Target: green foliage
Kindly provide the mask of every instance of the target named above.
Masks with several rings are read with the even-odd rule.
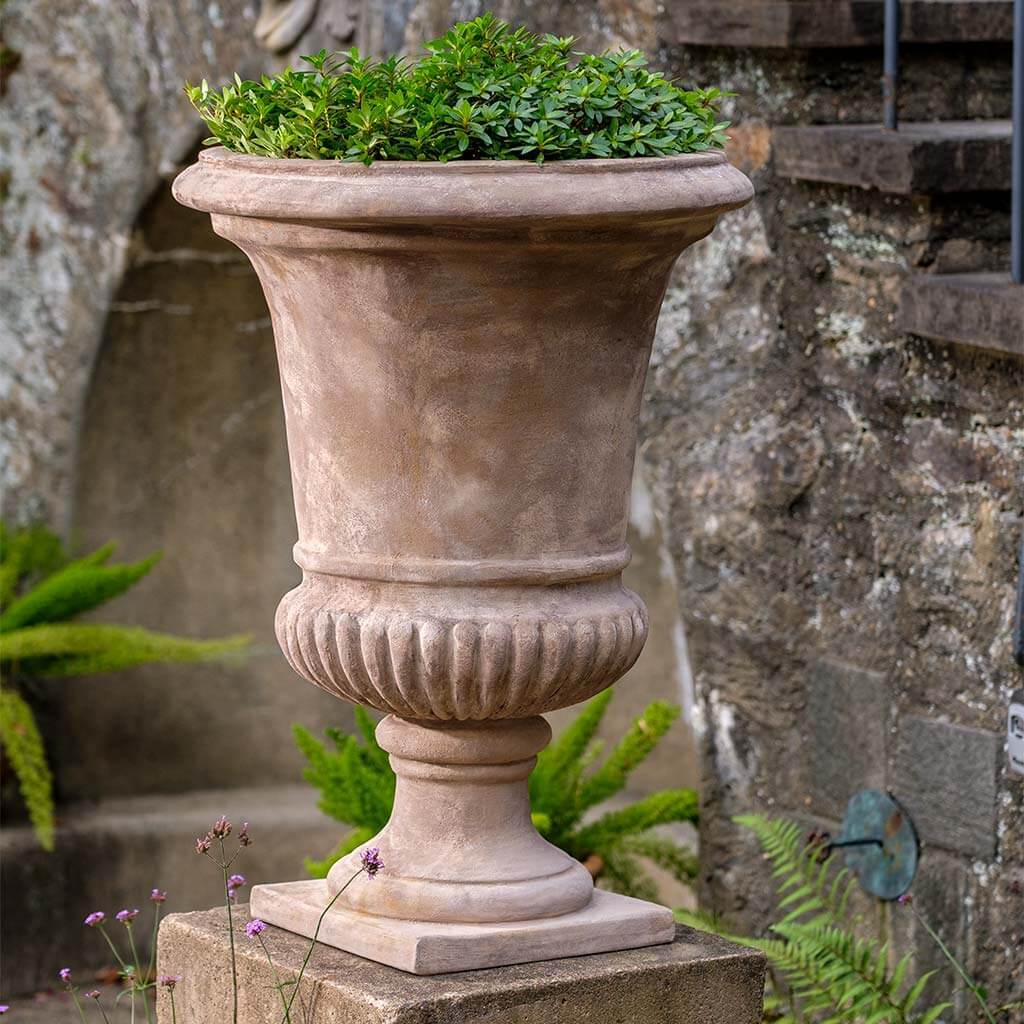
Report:
[[[696,860],[690,851],[649,830],[668,823],[697,820],[697,795],[690,789],[674,789],[656,793],[630,805],[591,818],[587,812],[623,789],[632,771],[649,755],[679,715],[678,707],[654,701],[637,720],[600,766],[594,767],[602,751],[595,737],[612,697],[610,689],[591,700],[558,738],[540,756],[529,783],[534,825],[551,843],[600,870],[600,875],[614,890],[637,896],[653,896],[654,885],[641,862],[648,859],[687,884],[696,876]],[[375,743],[372,720],[362,708],[355,709],[361,739],[329,729],[330,749],[297,724],[294,729],[297,744],[308,762],[304,777],[321,792],[319,805],[324,812],[353,828],[340,845],[323,861],[306,860],[307,870],[322,878],[337,859],[371,839],[387,822],[393,801],[395,781],[386,755]]]
[[[324,861],[306,859],[306,869],[315,877],[325,877],[333,863],[370,839],[387,824],[394,798],[395,779],[386,754],[375,741],[373,720],[365,710],[357,706],[355,710],[356,724],[362,737],[348,735],[336,729],[327,729],[331,750],[299,724],[292,726],[296,742],[308,763],[303,777],[321,793],[318,805],[325,814],[354,828]]]
[[[856,937],[857,920],[850,917],[849,902],[855,880],[819,842],[810,841],[795,823],[753,815],[735,819],[755,833],[769,862],[776,885],[778,918],[765,939],[734,935],[719,919],[677,910],[677,917],[689,925],[716,933],[764,952],[772,969],[765,1004],[765,1020],[783,1024],[934,1024],[951,1004],[920,1005],[924,989],[935,972],[925,973],[911,982],[908,977],[913,954],[906,954],[890,969],[890,946]]]
[[[22,796],[39,843],[47,852],[54,849],[54,811],[52,791],[52,776],[46,759],[44,746],[30,707],[19,694],[9,688],[0,691],[0,744],[6,754],[19,781]]]
[[[250,82],[240,78],[216,91],[205,82],[185,90],[213,135],[206,144],[221,144],[236,152],[273,157],[358,160],[368,164],[378,160],[525,159],[540,161],[597,157],[659,156],[700,151],[723,146],[727,124],[718,121],[719,90],[684,90],[648,68],[644,55],[634,50],[593,55],[573,53],[573,37],[537,36],[487,15],[455,25],[446,35],[427,44],[427,53],[413,64],[395,56],[379,63],[363,58],[356,49],[331,56],[325,51],[302,58],[310,69],[285,71]]]
[[[111,543],[78,560],[70,560],[56,535],[40,526],[12,530],[0,523],[0,669],[3,673],[1,745],[10,761],[38,839],[47,850],[54,846],[53,782],[40,735],[30,707],[10,683],[20,678],[65,677],[111,671],[150,662],[183,662],[207,660],[237,652],[248,643],[244,636],[204,642],[134,627],[68,621],[107,602],[130,589],[152,569],[160,555],[154,555],[135,563],[107,565],[115,547]]]

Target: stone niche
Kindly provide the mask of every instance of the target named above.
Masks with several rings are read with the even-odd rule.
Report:
[[[278,598],[300,579],[290,556],[295,530],[278,376],[268,312],[257,280],[243,254],[213,234],[207,217],[174,204],[168,188],[160,188],[142,214],[134,232],[128,271],[112,307],[82,413],[72,531],[78,550],[117,540],[119,557],[135,559],[160,549],[165,557],[138,587],[102,611],[103,619],[199,636],[246,632],[254,638],[253,655],[240,663],[151,667],[49,686],[48,728],[62,800],[298,782],[302,766],[288,729],[296,721],[319,733],[326,725],[349,726],[350,707],[295,678],[273,639],[273,617]],[[605,741],[615,741],[650,699],[690,703],[675,583],[647,493],[638,480],[634,495],[633,561],[626,580],[648,603],[654,627],[640,661],[619,685],[602,734]],[[688,724],[679,724],[633,779],[637,792],[695,783],[695,747]],[[556,730],[575,714],[571,710],[552,716]]]
[[[272,629],[278,595],[298,583],[299,572],[289,557],[295,531],[273,338],[259,283],[241,253],[213,234],[206,217],[179,208],[161,186],[137,222],[127,274],[112,306],[81,418],[72,535],[78,550],[116,540],[118,557],[134,559],[160,549],[164,557],[140,585],[101,612],[104,619],[197,636],[250,633],[254,644],[250,658],[225,664],[153,666],[55,685],[50,736],[63,800],[299,781],[300,759],[288,732],[291,722],[301,722],[318,732],[326,725],[349,725],[350,709],[310,686],[298,684],[280,653]]]

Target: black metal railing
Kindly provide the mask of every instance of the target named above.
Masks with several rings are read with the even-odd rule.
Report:
[[[1017,284],[1024,284],[1024,0],[1014,0],[1014,23],[1012,89],[1012,118],[1013,124],[1012,145],[1011,200],[1011,280]],[[885,0],[883,94],[883,124],[886,129],[896,131],[899,126],[899,92],[901,0]]]

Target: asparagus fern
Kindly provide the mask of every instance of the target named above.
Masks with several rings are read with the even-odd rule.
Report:
[[[623,790],[633,770],[649,756],[679,715],[679,708],[660,701],[650,704],[601,764],[602,744],[595,738],[613,694],[608,690],[593,699],[555,741],[541,754],[529,781],[534,824],[547,840],[587,864],[609,888],[631,895],[652,897],[655,889],[644,862],[652,862],[687,884],[696,876],[696,859],[690,851],[652,830],[661,825],[698,819],[697,793],[689,789],[665,789],[627,806],[597,813],[602,803]],[[341,843],[324,861],[306,860],[306,869],[322,878],[337,859],[369,840],[386,824],[393,803],[395,780],[386,755],[375,742],[372,719],[362,708],[355,709],[359,737],[328,729],[326,745],[298,724],[294,728],[296,742],[308,761],[304,777],[321,792],[319,805],[326,814],[352,827]]]
[[[53,850],[55,837],[53,780],[36,720],[19,684],[31,678],[78,676],[121,669],[145,663],[201,661],[221,657],[242,648],[248,640],[239,636],[216,640],[195,640],[133,627],[72,621],[127,591],[148,574],[160,557],[156,554],[135,563],[108,564],[115,547],[110,543],[81,558],[71,560],[57,536],[40,525],[13,530],[0,523],[0,670],[4,683],[0,695],[0,745],[9,760],[37,838],[44,849]]]

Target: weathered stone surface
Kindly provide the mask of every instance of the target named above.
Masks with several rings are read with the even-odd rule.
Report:
[[[764,965],[760,954],[680,926],[674,943],[646,949],[422,978],[418,978],[324,946],[315,950],[297,998],[321,1020],[365,1024],[617,1024],[760,1024]],[[161,927],[158,971],[184,975],[174,994],[180,1024],[220,1024],[230,1020],[230,981],[225,914],[224,910],[170,916]],[[248,1024],[270,1024],[280,1018],[280,1004],[264,954],[250,943],[239,948],[240,1018]],[[282,979],[295,977],[309,942],[271,927],[264,935]],[[170,1021],[169,999],[161,994],[161,1024]],[[240,920],[247,908],[239,907]]]
[[[895,774],[895,792],[910,814],[921,838],[932,845],[984,858],[992,857],[996,849],[997,760],[1002,747],[999,737],[987,731],[965,728],[906,715],[900,722]]]
[[[727,47],[812,47],[828,49],[842,47],[874,47],[883,43],[884,7],[875,0],[700,0],[667,5],[675,42]],[[968,0],[964,2],[946,2],[931,0],[903,0],[901,7],[901,40],[906,43],[925,43],[1006,40],[1012,39],[1012,3],[1007,0]]]
[[[811,811],[841,821],[848,802],[855,792],[865,788],[884,788],[886,775],[886,740],[889,729],[890,696],[884,675],[822,658],[813,668],[808,678],[806,715],[807,785]]]
[[[109,951],[98,934],[80,925],[87,913],[102,908],[109,916],[124,906],[151,909],[147,899],[154,885],[170,893],[166,909],[208,906],[217,900],[223,883],[214,864],[195,854],[195,837],[204,834],[212,822],[225,812],[236,821],[251,820],[254,840],[237,866],[253,884],[303,877],[303,856],[324,853],[336,844],[343,828],[316,809],[314,792],[306,785],[195,792],[172,796],[109,800],[65,810],[60,814],[56,853],[43,852],[29,829],[5,823],[0,842],[2,897],[2,957],[0,961],[0,992],[6,997],[52,987],[58,969],[70,965],[78,978],[88,978],[90,971],[112,966]],[[148,951],[149,920],[145,920],[136,937]]]
[[[876,124],[840,124],[780,127],[774,131],[773,144],[776,174],[789,178],[850,185],[904,195],[1009,190],[1012,127],[1010,121],[944,121],[940,122],[901,122],[898,131],[888,131]]]
[[[1024,287],[1014,284],[1007,273],[970,273],[966,274],[915,274],[908,277],[900,293],[898,321],[902,330],[925,337],[960,343],[983,349],[1024,356]]]

